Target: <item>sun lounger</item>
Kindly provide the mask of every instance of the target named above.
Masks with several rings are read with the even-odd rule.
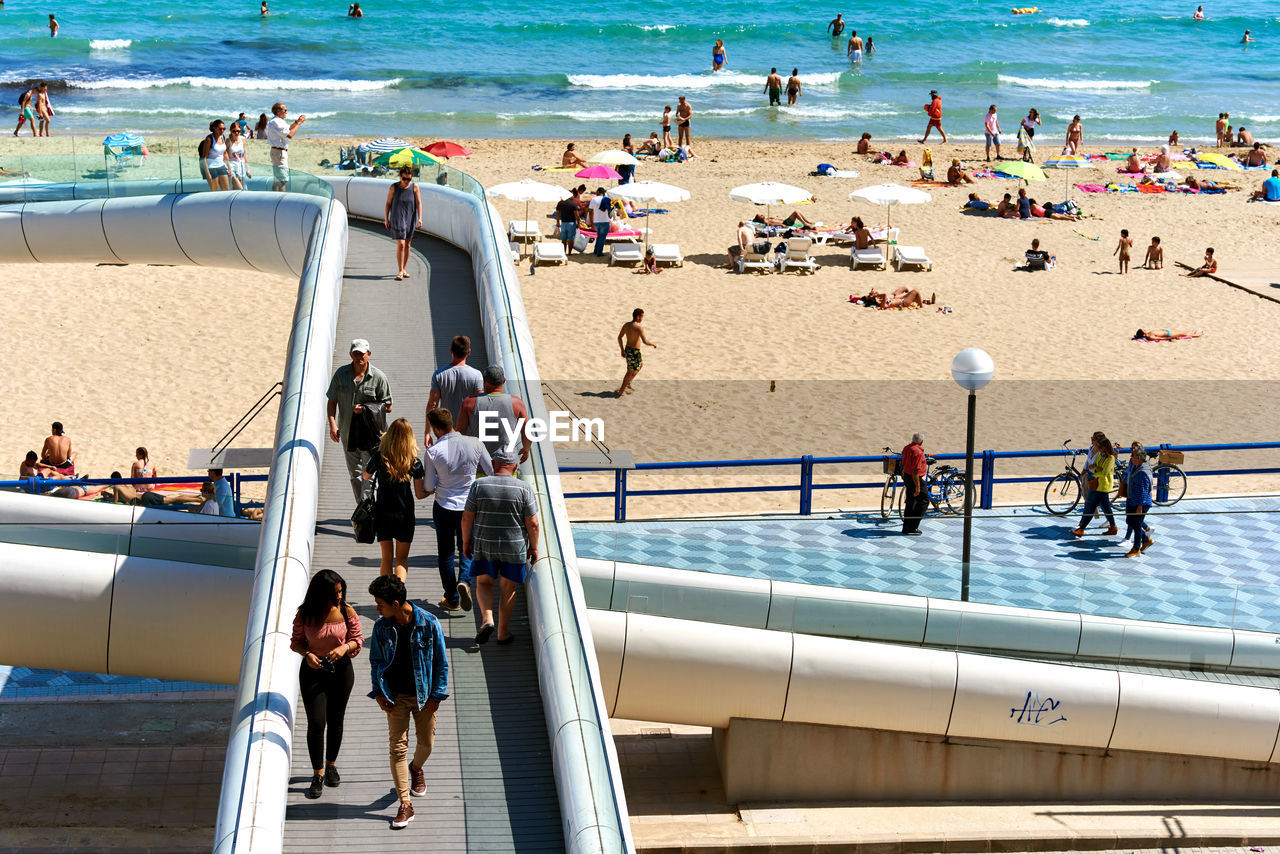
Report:
[[[663,264],[670,264],[676,266],[683,266],[683,259],[678,244],[652,244],[651,247],[654,257],[656,263]]]
[[[521,242],[526,241],[537,241],[542,236],[537,221],[510,221],[508,234],[511,241]]]
[[[860,266],[864,265],[883,268],[886,263],[884,255],[880,247],[873,245],[862,250],[856,248],[851,249],[850,262],[851,269],[856,269]]]
[[[749,270],[757,270],[768,273],[772,271],[774,266],[772,262],[768,259],[766,254],[758,253],[747,249],[739,256],[737,264],[739,273],[743,273]]]
[[[509,248],[513,262],[518,263],[522,256],[522,244],[515,242],[509,242]]]
[[[810,254],[810,250],[813,244],[813,240],[806,238],[791,238],[786,241],[786,254],[778,260],[779,271],[784,272],[789,268],[796,268],[806,271],[811,274],[815,273],[818,267],[816,260]]]
[[[610,244],[618,242],[636,242],[645,239],[650,230],[641,228],[614,232],[609,232],[606,236],[606,243]]]
[[[561,264],[567,265],[568,259],[561,243],[553,241],[544,241],[534,244],[534,263]]]
[[[927,256],[923,247],[896,245],[894,249],[893,256],[896,268],[899,272],[905,264],[919,266],[927,270],[931,270],[932,262]]]
[[[644,259],[643,250],[639,244],[630,241],[611,244],[609,248],[610,256],[609,263],[610,267],[616,263],[642,263]]]

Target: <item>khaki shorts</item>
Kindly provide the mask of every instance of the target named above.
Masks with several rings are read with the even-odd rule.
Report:
[[[288,151],[272,147],[270,150],[270,161],[273,167],[274,179],[278,182],[286,182],[288,179]]]

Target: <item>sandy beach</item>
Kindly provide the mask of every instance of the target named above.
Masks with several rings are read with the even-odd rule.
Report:
[[[728,200],[731,186],[772,179],[808,189],[817,199],[796,209],[830,226],[860,215],[871,225],[885,222],[884,209],[847,200],[848,192],[874,183],[910,183],[917,170],[869,164],[847,143],[716,142],[693,138],[696,159],[684,164],[644,163],[636,175],[689,189],[692,198],[649,220],[656,242],[679,242],[686,264],[653,277],[574,253],[567,267],[518,267],[543,379],[576,414],[605,419],[605,443],[645,461],[877,454],[885,444],[898,449],[919,429],[933,451],[963,451],[965,398],[949,377],[950,358],[963,347],[982,346],[996,362],[995,381],[980,396],[977,447],[1005,450],[1054,448],[1101,428],[1117,440],[1180,443],[1273,440],[1280,359],[1269,343],[1280,305],[1213,280],[1183,278],[1175,262],[1198,264],[1207,246],[1215,247],[1221,276],[1280,282],[1280,247],[1272,239],[1280,208],[1245,202],[1266,173],[1197,172],[1245,188],[1221,195],[1090,194],[1064,188],[1066,183],[1116,181],[1115,164],[1065,173],[1053,169],[1028,192],[1042,202],[1074,197],[1088,218],[1081,222],[1004,220],[959,212],[969,191],[993,201],[1019,186],[1010,179],[979,179],[973,187],[927,187],[933,202],[891,211],[901,244],[923,246],[934,263],[932,272],[849,271],[847,246],[815,247],[817,274],[735,275],[724,264],[738,222],[764,210]],[[47,266],[6,266],[0,273],[0,297],[36,313],[0,346],[9,361],[33,363],[36,394],[15,396],[0,452],[14,473],[25,450],[39,446],[51,420],[63,420],[91,475],[128,467],[135,445],[146,445],[164,473],[183,473],[188,449],[210,446],[280,374],[295,284],[284,279],[187,268]],[[583,183],[569,172],[534,173],[531,165],[557,163],[564,143],[552,140],[461,140],[474,155],[453,163],[487,185],[530,177],[567,187]],[[632,499],[632,516],[794,511],[794,493]],[[614,338],[634,307],[644,307],[651,348],[633,395],[614,398],[623,367]],[[849,295],[901,286],[917,289],[953,310],[878,311],[849,303]],[[795,469],[773,475],[724,471],[678,477],[632,476],[631,487],[796,482]],[[16,155],[67,151],[69,137],[0,141],[0,166]],[[320,159],[336,160],[337,139],[295,142],[293,166],[320,172]],[[1035,237],[1057,258],[1056,270],[1032,274],[1012,270]],[[1188,456],[1187,469],[1267,464],[1265,453]],[[1144,344],[1129,340],[1137,328],[1203,329],[1199,340]],[[1272,480],[1193,479],[1194,493],[1272,489]],[[940,174],[952,156],[983,166],[981,145],[930,145]],[[878,502],[878,492],[823,492],[816,506],[847,507]],[[1112,254],[1122,227],[1131,230],[1135,270],[1121,277]],[[1050,474],[1061,467],[1055,459],[1003,464],[1001,473]],[[1153,234],[1165,247],[1164,270],[1136,269]],[[607,501],[574,501],[570,508],[578,519],[612,515]],[[820,478],[881,480],[875,466],[820,472]],[[262,418],[239,442],[269,445],[273,423]],[[997,501],[1039,497],[1043,486],[997,488]],[[809,175],[821,162],[861,172],[854,180]],[[495,200],[504,220],[524,218],[524,204]],[[921,158],[919,144],[877,141],[877,146]],[[155,138],[152,151],[185,150],[187,140]],[[601,478],[566,478],[566,488],[604,488]],[[576,140],[585,157],[618,140]],[[549,204],[530,211],[550,232]],[[249,361],[239,342],[255,341]]]

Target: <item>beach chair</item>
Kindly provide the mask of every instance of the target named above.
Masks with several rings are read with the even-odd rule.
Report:
[[[534,264],[540,263],[553,264],[568,264],[568,259],[561,243],[554,241],[544,241],[534,244]]]
[[[522,254],[522,244],[517,242],[509,242],[509,249],[511,256],[513,262],[517,263],[521,260]]]
[[[645,240],[650,230],[643,228],[638,229],[630,229],[614,232],[609,232],[606,236],[606,244],[609,245],[619,242],[635,242]]]
[[[652,244],[651,247],[656,264],[669,264],[675,266],[683,266],[683,258],[677,244]]]
[[[639,243],[629,242],[614,243],[609,245],[609,267],[617,263],[642,263],[644,259],[643,249]]]
[[[889,229],[872,230],[872,238],[874,242],[890,244],[894,243],[898,240],[899,228],[887,228]]]
[[[852,248],[850,255],[850,267],[855,270],[860,266],[864,265],[883,268],[886,264],[885,256],[879,246],[872,245],[864,249]]]
[[[817,263],[810,253],[813,243],[809,238],[792,238],[786,240],[786,254],[778,259],[778,265],[780,272],[784,272],[790,267],[798,268],[812,274],[818,269]]]
[[[749,270],[758,270],[767,273],[772,272],[774,265],[768,258],[766,254],[756,252],[749,248],[742,253],[738,258],[737,264],[739,273],[743,273]]]
[[[511,221],[509,224],[509,237],[511,241],[518,242],[528,241],[533,242],[538,240],[542,237],[537,221]]]
[[[904,265],[920,266],[926,270],[931,270],[932,262],[927,256],[923,247],[898,245],[893,247],[893,256],[896,270],[901,271]]]

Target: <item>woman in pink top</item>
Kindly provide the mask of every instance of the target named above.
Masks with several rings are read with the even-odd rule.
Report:
[[[341,746],[346,705],[353,687],[354,675],[351,660],[364,645],[360,618],[347,600],[347,582],[333,570],[322,570],[312,577],[308,590],[294,620],[290,648],[303,657],[299,677],[301,694],[307,717],[307,744],[314,773],[305,797],[313,799],[320,798],[323,786],[337,787],[341,780],[334,764]]]

